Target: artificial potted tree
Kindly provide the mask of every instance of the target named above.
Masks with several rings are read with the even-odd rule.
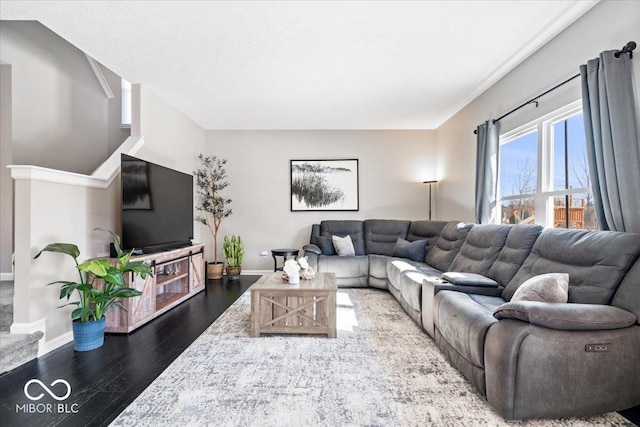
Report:
[[[48,245],[33,258],[38,259],[43,252],[56,252],[71,256],[74,260],[79,276],[79,282],[67,281],[55,281],[48,285],[58,284],[62,285],[59,298],[68,300],[76,293],[79,297],[78,301],[69,302],[61,307],[75,304],[76,308],[71,312],[74,340],[74,347],[76,351],[88,351],[101,347],[104,342],[105,316],[109,309],[116,306],[126,310],[119,299],[142,295],[140,291],[127,287],[124,277],[125,273],[139,274],[143,279],[148,275],[153,275],[150,266],[142,261],[129,261],[134,251],[126,252],[121,251],[120,236],[110,231],[113,236],[117,257],[113,266],[109,259],[92,259],[79,264],[78,259],[80,252],[76,244],[64,243],[53,243]]]
[[[204,214],[197,217],[196,220],[207,226],[212,235],[214,243],[214,263],[207,263],[207,278],[212,279],[219,279],[223,277],[224,263],[219,262],[218,253],[218,232],[223,219],[226,218],[232,214],[232,210],[228,207],[232,200],[224,198],[221,193],[225,188],[229,186],[227,179],[225,167],[227,160],[218,158],[215,156],[205,156],[199,153],[198,158],[200,168],[194,171],[196,182],[198,198],[196,209]]]
[[[223,254],[227,262],[226,272],[229,280],[234,280],[238,279],[241,273],[241,264],[245,253],[241,237],[233,235],[230,240],[227,235],[224,237],[223,244]]]

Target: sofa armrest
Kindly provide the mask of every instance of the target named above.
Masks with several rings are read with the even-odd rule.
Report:
[[[303,250],[305,253],[306,256],[309,253],[313,253],[319,255],[323,254],[322,253],[321,249],[316,245],[314,244],[307,244],[303,246]]]
[[[506,302],[494,311],[494,317],[499,320],[506,319],[517,319],[535,325],[558,330],[605,330],[625,328],[634,324],[637,320],[635,315],[627,311],[617,307],[606,305],[569,303],[550,303],[533,301]]]
[[[483,295],[488,296],[493,296],[500,297],[504,288],[502,287],[489,287],[485,286],[463,285],[456,285],[449,283],[444,282],[444,283],[437,284],[434,288],[434,294],[436,294],[440,291],[444,290],[448,290],[455,291],[468,294]]]

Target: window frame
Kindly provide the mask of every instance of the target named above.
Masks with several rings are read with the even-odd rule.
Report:
[[[496,207],[493,222],[502,225],[502,203],[506,201],[529,198],[534,200],[534,223],[550,228],[554,228],[554,198],[574,194],[593,193],[591,188],[554,189],[553,167],[554,163],[554,139],[553,126],[582,112],[582,101],[578,100],[507,132],[500,134],[500,147],[537,130],[536,189],[535,193],[501,196],[500,167],[503,159],[500,155],[497,178],[497,190]]]

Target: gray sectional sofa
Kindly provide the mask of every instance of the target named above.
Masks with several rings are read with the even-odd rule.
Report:
[[[415,322],[429,334],[447,357],[477,388],[505,419],[546,418],[589,415],[625,409],[640,404],[640,234],[597,231],[546,229],[533,225],[477,225],[455,221],[352,220],[348,221],[326,221],[312,226],[311,243],[303,248],[312,267],[319,271],[335,271],[340,287],[373,287],[389,290]],[[546,273],[569,273],[568,304],[533,301],[511,301],[517,289],[528,279]],[[329,241],[334,236],[351,236],[356,256],[339,256],[333,253]],[[443,272],[475,273],[480,280],[463,285],[455,285],[440,278]],[[409,258],[397,256],[406,241],[419,248]],[[415,258],[423,242],[424,260]]]

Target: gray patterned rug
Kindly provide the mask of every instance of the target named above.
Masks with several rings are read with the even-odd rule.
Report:
[[[271,336],[250,339],[250,293],[246,293],[235,303],[149,386],[111,425],[118,426],[192,425],[231,426],[432,426],[528,426],[633,425],[615,413],[581,419],[541,420],[505,422],[442,355],[433,342],[405,313],[390,293],[369,289],[339,289],[338,294],[338,339],[300,336]]]

